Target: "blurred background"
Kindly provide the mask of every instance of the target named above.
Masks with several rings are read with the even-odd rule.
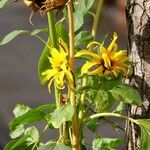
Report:
[[[27,35],[23,35],[18,37],[6,46],[1,46],[0,49],[0,144],[2,148],[8,141],[9,139],[8,123],[13,117],[12,111],[16,103],[22,103],[31,107],[35,107],[41,104],[50,103],[53,99],[53,95],[48,94],[47,88],[41,86],[38,79],[37,70],[37,64],[43,48],[45,46],[39,40],[33,37]],[[46,27],[47,21],[46,17],[42,16],[38,13],[34,16],[32,20],[35,26],[33,27],[29,22],[29,18],[31,11],[31,9],[25,6],[22,1],[11,3],[9,5],[0,11],[0,39],[10,32],[16,29],[27,29],[32,30],[35,28]],[[127,39],[125,17],[125,0],[105,0],[99,25],[98,29],[97,38],[99,38],[107,33],[117,32],[119,36],[118,44],[121,49],[126,49],[127,43]],[[121,130],[114,134],[114,133],[109,126],[105,124],[101,127],[105,129],[100,130],[100,134],[113,137],[119,136],[123,135],[122,134]],[[92,25],[92,19],[90,18],[86,21],[88,24],[87,29],[90,30]],[[118,121],[121,125],[123,123]]]

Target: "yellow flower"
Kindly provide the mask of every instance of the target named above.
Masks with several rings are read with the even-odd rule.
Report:
[[[68,59],[68,48],[65,42],[61,39],[59,39],[59,49],[58,49],[51,47],[50,48],[50,55],[52,56],[48,57],[48,58],[51,65],[51,68],[48,69],[43,72],[42,74],[44,77],[45,75],[44,80],[49,82],[48,85],[48,91],[50,92],[51,85],[54,80],[54,85],[60,89],[63,89],[65,86],[66,79],[68,80],[68,84],[71,88],[74,83],[72,74],[70,70]]]
[[[116,33],[114,33],[112,43],[111,41],[110,45],[106,48],[101,44],[97,42],[92,42],[87,46],[88,48],[92,46],[92,47],[96,45],[97,46],[99,46],[98,53],[98,54],[95,53],[91,51],[87,50],[82,50],[76,53],[75,57],[88,56],[92,57],[91,58],[90,60],[86,61],[86,62],[83,66],[81,70],[82,73],[86,73],[89,75],[112,75],[112,74],[116,76],[120,73],[126,74],[128,66],[127,66],[126,62],[128,59],[127,55],[127,51],[125,50],[119,50],[118,52],[118,46],[116,42],[116,41],[118,37]]]

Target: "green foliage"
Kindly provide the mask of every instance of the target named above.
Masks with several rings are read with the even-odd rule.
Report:
[[[15,30],[11,32],[3,38],[3,39],[0,43],[0,45],[4,45],[8,43],[18,36],[22,34],[29,33],[27,30]]]
[[[140,148],[140,150],[149,150],[150,148],[149,141],[150,143],[150,119],[137,119],[136,118],[135,123],[140,126],[141,132]]]
[[[92,146],[93,150],[114,150],[114,148],[117,148],[121,143],[122,145],[122,141],[120,139],[116,138],[106,138],[96,137],[93,141],[93,145]]]
[[[25,131],[24,126],[25,125],[21,124],[17,126],[16,126],[14,130],[10,132],[10,135],[11,139],[14,139],[22,135],[24,132]]]
[[[53,111],[54,111],[56,107],[55,106],[54,104],[49,104],[41,105],[38,107],[34,109],[22,104],[17,104],[14,109],[13,112],[16,118],[10,122],[10,125],[9,125],[11,133],[10,134],[11,139],[15,139],[13,140],[12,140],[6,145],[5,150],[21,150],[19,149],[25,150],[29,150],[33,149],[33,150],[39,145],[40,135],[36,127],[34,126],[29,127],[25,129],[24,125],[26,124],[38,122],[36,121],[42,121],[47,122],[46,117],[48,115]]]
[[[118,77],[111,75],[106,75],[100,76],[96,75],[90,76],[81,73],[81,65],[75,72],[69,67],[75,63],[70,61],[65,69],[62,62],[61,67],[57,67],[61,70],[63,68],[66,72],[70,71],[75,81],[75,94],[74,91],[74,85],[67,86],[69,87],[55,92],[56,103],[60,105],[60,101],[65,100],[64,106],[56,108],[55,104],[45,104],[33,109],[25,105],[19,104],[16,105],[13,111],[15,118],[9,123],[11,141],[5,146],[4,150],[71,150],[71,145],[73,142],[76,132],[78,132],[80,139],[79,145],[81,150],[86,150],[84,143],[83,129],[85,125],[90,130],[97,135],[97,130],[100,124],[101,119],[110,116],[124,118],[140,126],[141,130],[141,150],[149,150],[150,148],[149,144],[150,138],[150,119],[139,119],[135,120],[126,116],[121,115],[126,103],[128,104],[141,105],[141,98],[138,92],[132,87],[124,84],[123,78],[120,73]],[[95,1],[96,0],[80,0],[78,1],[73,1],[73,5],[74,29],[75,36],[71,35],[63,22],[61,18],[55,25],[55,20],[53,17],[53,13],[48,12],[48,18],[49,28],[37,29],[32,31],[24,30],[14,30],[4,37],[0,42],[0,46],[7,44],[19,36],[25,34],[38,38],[45,44],[39,59],[38,68],[38,72],[40,81],[43,85],[46,83],[42,74],[45,70],[50,69],[51,65],[48,59],[49,53],[49,47],[54,46],[55,48],[59,48],[58,42],[60,37],[68,45],[74,45],[74,51],[82,48],[87,50],[86,46],[96,38],[92,36],[92,33],[84,30],[85,18],[88,14],[92,15],[93,19],[98,23],[99,14],[94,13],[90,11]],[[98,136],[93,140],[93,144],[92,146],[93,150],[115,150],[122,142],[119,138],[103,138]],[[42,142],[42,138],[45,131],[50,128],[50,129],[59,128],[60,133],[60,137],[44,144]],[[47,125],[40,133],[34,124],[40,121]],[[96,46],[94,47],[90,46],[89,51],[95,52],[96,51],[98,55],[102,56],[99,50],[103,46]],[[93,62],[97,65],[94,61],[99,61],[100,58],[93,55],[86,56],[86,54],[80,59],[91,60],[91,57],[97,57]],[[0,9],[4,7],[8,2],[8,0],[0,0]],[[47,42],[44,41],[39,34],[42,33],[47,33]],[[100,41],[99,45],[103,45],[108,35],[105,35]],[[70,47],[69,52],[68,60],[72,60],[72,52]],[[106,62],[101,62],[105,73]],[[68,14],[67,10],[64,14],[68,23]],[[125,65],[132,66],[131,61],[127,61]],[[121,101],[115,108],[111,107],[118,102],[117,100]],[[62,96],[65,91],[66,99]],[[94,26],[92,30],[97,30]],[[90,69],[94,69],[98,66],[94,67]],[[68,29],[73,29],[73,26]],[[114,48],[118,46],[115,44]],[[109,45],[113,47],[113,44]],[[121,55],[118,52],[117,55]],[[61,83],[61,79],[58,79]],[[69,102],[66,105],[65,102]]]
[[[45,29],[36,29],[30,32],[31,31],[25,30],[15,30],[6,35],[1,41],[0,44],[0,46],[8,44],[10,42],[20,35],[24,34],[28,34],[32,36],[36,36],[37,38],[37,34],[39,34],[41,32],[45,32],[46,33],[47,32],[47,28],[43,28]]]
[[[91,33],[86,31],[82,31],[76,35],[75,38],[75,47],[79,49],[82,45],[83,48],[83,46],[87,46],[88,43],[93,40],[93,37]]]
[[[74,109],[73,109],[72,105],[68,104],[64,106],[64,107],[56,109],[52,114],[50,120],[50,121],[55,128],[59,128],[63,122],[67,121],[71,121],[72,117],[74,113]]]
[[[141,135],[140,146],[140,150],[149,150],[150,148],[150,143],[149,145],[150,139],[150,134],[145,128],[141,126]],[[150,127],[150,124],[149,125]]]
[[[46,144],[38,148],[37,150],[71,150],[71,148],[61,143],[56,142],[58,143],[51,142],[50,144]]]
[[[32,109],[30,107],[23,104],[16,104],[16,105],[13,111],[14,115],[16,118],[23,115],[24,114],[30,110]]]
[[[140,94],[137,92],[137,90],[132,87],[128,85],[119,85],[115,87],[111,90],[110,91],[113,96],[116,100],[120,100],[124,102],[125,103],[137,105],[141,105],[141,103],[142,103]]]
[[[58,22],[56,25],[56,29],[55,27],[56,31],[57,39],[59,38],[64,39],[62,40],[66,43],[68,43],[69,39],[68,33],[65,27],[62,23],[63,22]]]
[[[109,98],[107,92],[103,91],[105,90],[100,90],[98,91],[97,91],[94,101],[95,103],[97,112],[102,112],[106,111],[108,106],[109,100]]]
[[[18,139],[10,141],[6,146],[4,149],[5,150],[18,150],[22,149],[23,150],[27,150],[27,148],[25,144],[27,139],[29,136],[27,135],[28,136],[24,136]]]
[[[119,103],[113,112],[118,113],[120,113],[120,115],[125,108],[125,103],[121,101],[120,103],[119,101]]]
[[[27,139],[29,145],[38,141],[39,141],[40,135],[39,137],[39,133],[36,127],[32,126],[33,127],[30,127],[26,129],[24,134],[29,136]]]
[[[51,66],[48,59],[49,54],[49,50],[48,45],[50,45],[50,38],[49,38],[46,45],[45,46],[39,59],[38,68],[38,73],[39,79],[42,85],[43,85],[47,82],[44,81],[44,76],[42,76],[42,71],[43,73],[46,69],[51,67]]]
[[[14,110],[14,113],[18,115],[19,113],[19,116],[10,122],[9,127],[11,132],[13,132],[10,134],[15,134],[16,137],[19,131],[21,132],[22,130],[20,129],[22,125],[39,121],[46,121],[45,116],[46,118],[46,113],[45,111],[51,112],[52,111],[56,108],[55,107],[52,103],[52,105],[49,104],[47,105],[40,106],[35,109],[30,109],[24,105],[17,105]],[[19,108],[23,108],[21,113],[21,109]]]
[[[28,112],[21,116],[16,118],[10,122],[9,127],[11,131],[15,130],[17,126],[22,125],[20,124],[24,124],[40,121],[44,121],[45,117],[45,113],[41,111],[37,110],[29,110]]]
[[[139,123],[138,124],[142,127],[146,129],[144,130],[147,130],[148,134],[150,135],[150,119],[138,119],[135,121]]]
[[[95,118],[91,120],[86,124],[86,126],[87,128],[91,130],[91,131],[95,133],[98,128],[99,124],[99,119]]]
[[[87,1],[83,0],[78,1],[78,4],[75,4],[74,11],[74,19],[75,17],[74,22],[75,28],[75,32],[79,30],[84,24],[84,19],[85,15],[87,15],[90,9],[93,5],[95,1],[96,0],[85,0]]]
[[[0,9],[4,7],[8,2],[10,0],[1,0],[0,3]]]

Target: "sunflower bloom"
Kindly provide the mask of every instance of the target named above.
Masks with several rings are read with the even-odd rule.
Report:
[[[51,86],[53,81],[54,83],[54,84],[57,88],[62,89],[65,87],[66,79],[68,82],[68,84],[71,88],[74,83],[72,73],[71,73],[68,61],[68,48],[65,42],[61,39],[59,39],[59,49],[58,49],[51,47],[50,48],[50,57],[48,57],[49,61],[50,65],[51,63],[51,68],[48,69],[43,72],[42,75],[44,76],[44,80],[48,82],[48,90],[50,93]]]
[[[126,63],[126,62],[128,59],[127,55],[127,51],[125,50],[118,50],[118,46],[116,42],[116,41],[118,37],[116,33],[114,33],[112,42],[110,44],[107,48],[105,47],[100,43],[94,41],[94,42],[89,43],[88,48],[92,46],[92,47],[96,45],[96,46],[100,47],[98,49],[98,54],[97,54],[94,52],[87,50],[82,50],[76,53],[78,54],[74,55],[77,57],[88,56],[90,56],[90,60],[86,61],[86,62],[83,66],[81,70],[81,71],[83,74],[85,73],[89,75],[113,75],[117,76],[120,73],[126,74],[128,67]]]

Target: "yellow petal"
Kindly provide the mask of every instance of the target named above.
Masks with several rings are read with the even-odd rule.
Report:
[[[107,54],[105,52],[104,54],[103,52],[102,57],[104,61],[104,65],[106,68],[110,68],[111,66],[111,62]]]
[[[88,71],[88,74],[91,75],[102,75],[103,71],[103,66],[101,66],[99,67],[93,71]]]
[[[45,71],[41,74],[44,76],[45,76],[44,81],[46,81],[51,80],[49,79],[57,73],[57,70],[55,69],[49,69]]]
[[[51,93],[51,86],[54,79],[53,77],[49,82],[48,85],[48,92]]]
[[[67,55],[68,53],[68,47],[66,43],[60,38],[59,39],[59,48],[61,52],[63,50]]]
[[[110,52],[111,52],[115,46],[116,49],[116,43],[115,43],[118,37],[116,32],[114,32],[113,39],[111,43],[110,44],[107,49],[109,53]]]
[[[94,58],[92,59],[101,60],[101,57],[99,55],[87,50],[82,50],[78,52],[77,52],[75,56],[75,57],[88,56],[88,55],[92,57]]]
[[[88,50],[91,46],[92,47],[95,45],[101,46],[101,44],[99,42],[95,41],[91,42],[87,45]]]
[[[62,71],[58,72],[54,77],[54,80],[55,84],[59,89],[63,89],[64,87],[64,77],[65,73]]]
[[[102,44],[99,48],[99,52],[102,53],[107,53],[107,50],[106,49]]]
[[[55,48],[54,48],[50,50],[51,57],[54,58],[58,58],[60,54],[60,52]]]
[[[87,73],[88,73],[90,68],[94,67],[96,65],[100,65],[96,62],[91,61],[87,61],[83,66],[81,69],[81,73],[84,73],[82,74]]]
[[[115,55],[111,58],[115,60],[120,60],[127,57],[126,56],[127,51],[125,50],[121,50],[119,51],[113,54]]]

